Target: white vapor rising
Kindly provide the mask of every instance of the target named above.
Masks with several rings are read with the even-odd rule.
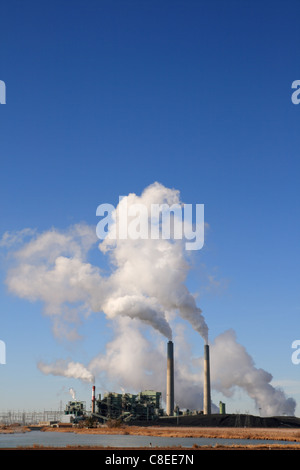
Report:
[[[71,361],[69,362],[62,360],[58,360],[54,363],[49,365],[42,362],[38,362],[38,368],[46,375],[50,374],[58,376],[63,376],[83,380],[81,381],[90,383],[94,381],[94,377],[92,373],[85,367],[80,363]]]
[[[64,231],[53,229],[40,234],[27,228],[15,234],[4,233],[1,245],[11,249],[15,241],[19,245],[12,254],[14,264],[8,271],[6,281],[9,291],[21,298],[33,301],[43,301],[44,314],[51,317],[54,335],[71,341],[79,338],[78,327],[93,313],[101,312],[109,319],[114,330],[114,339],[106,345],[106,354],[95,357],[88,366],[70,361],[57,361],[52,364],[39,363],[38,367],[43,373],[77,378],[86,382],[92,382],[95,377],[103,382],[115,383],[118,388],[122,387],[137,391],[150,387],[165,392],[165,378],[166,338],[171,339],[176,335],[175,351],[176,357],[176,399],[181,407],[202,408],[202,387],[199,381],[202,372],[201,357],[191,363],[191,352],[177,322],[174,329],[171,319],[182,319],[201,335],[204,341],[208,343],[208,328],[201,311],[185,283],[190,268],[182,240],[152,239],[106,239],[99,243],[95,228],[82,223],[70,227]],[[231,333],[217,338],[211,347],[213,386],[228,396],[238,386],[245,390],[258,406],[269,411],[287,410],[293,415],[293,402],[269,384],[271,377],[267,372],[255,368],[250,357]],[[141,195],[131,194],[121,200],[120,204],[126,203],[129,209],[133,204],[141,204],[150,210],[150,204],[182,204],[179,192],[155,182],[145,189]],[[104,275],[101,269],[88,261],[91,251],[98,245],[102,255],[109,260],[111,268],[109,275]],[[118,222],[118,206],[113,219]],[[30,237],[30,242],[21,240]],[[239,362],[234,354],[239,354]]]
[[[257,410],[260,409],[265,416],[294,415],[296,404],[295,400],[291,398],[287,398],[282,390],[271,385],[272,375],[265,370],[256,368],[253,360],[244,347],[237,342],[235,333],[232,329],[218,336],[210,347],[211,353],[211,379],[213,388],[221,392],[226,396],[232,396],[237,386],[245,391],[255,402]]]
[[[189,268],[185,258],[184,246],[182,240],[121,239],[113,240],[105,239],[99,246],[100,250],[108,256],[113,265],[112,274],[106,278],[102,276],[99,269],[87,262],[87,253],[97,241],[95,229],[84,224],[78,224],[63,232],[54,229],[38,235],[31,241],[15,252],[16,267],[10,269],[6,281],[10,291],[19,296],[31,300],[43,300],[45,307],[44,312],[52,317],[54,334],[64,336],[71,340],[77,338],[76,324],[80,323],[82,312],[104,312],[108,318],[126,315],[146,323],[170,339],[172,335],[171,328],[166,319],[166,311],[175,310],[195,328],[207,342],[208,329],[201,311],[196,305],[195,300],[184,284]],[[127,201],[128,209],[133,204],[141,204],[150,208],[150,203],[180,203],[178,192],[156,183],[146,188],[141,197],[131,194],[120,202]],[[6,239],[13,239],[6,234]],[[70,310],[69,305],[76,306]],[[72,325],[71,331],[67,325]]]
[[[122,306],[124,295],[127,300],[125,307],[130,301],[129,295],[141,295],[140,307],[143,299],[149,299],[153,302],[161,304],[156,316],[152,318],[154,327],[171,339],[171,332],[167,333],[168,328],[163,312],[176,309],[181,317],[190,322],[195,330],[199,332],[206,342],[208,338],[208,328],[200,310],[197,306],[194,297],[188,290],[184,283],[189,269],[182,240],[122,239],[113,240],[108,237],[100,244],[100,248],[103,253],[109,252],[116,270],[111,278],[114,289],[113,297],[115,306],[119,304],[119,314],[122,310],[125,315],[133,316]],[[140,197],[134,194],[130,194],[122,199],[119,205],[126,203],[129,212],[131,206],[139,204],[147,208],[147,213],[151,214],[151,204],[182,204],[177,190],[167,188],[160,184],[155,183],[145,189]],[[148,310],[148,300],[145,303],[146,318]],[[117,226],[118,218],[116,214],[115,219]],[[118,215],[119,206],[115,210]],[[135,296],[131,304],[134,305]],[[111,231],[115,230],[113,225]]]

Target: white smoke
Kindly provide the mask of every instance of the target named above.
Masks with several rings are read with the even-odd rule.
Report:
[[[70,340],[79,338],[75,327],[80,323],[81,314],[88,312],[89,289],[100,289],[99,285],[100,279],[99,269],[86,262],[87,254],[97,240],[93,229],[84,224],[78,224],[63,232],[54,229],[38,234],[14,253],[15,265],[9,269],[6,282],[10,291],[20,297],[33,301],[41,300],[44,305],[44,313],[53,319],[53,330],[56,336],[63,336]]]
[[[16,266],[9,270],[6,282],[11,292],[30,301],[40,300],[44,302],[44,313],[52,317],[54,333],[65,337],[70,340],[78,338],[76,327],[83,315],[90,311],[103,312],[109,318],[113,318],[117,315],[135,318],[151,326],[170,339],[172,335],[171,328],[166,319],[166,313],[170,310],[177,310],[182,317],[191,323],[207,342],[208,329],[201,311],[196,305],[195,300],[184,284],[189,268],[185,258],[184,246],[182,240],[120,239],[115,240],[105,239],[99,246],[101,251],[107,254],[114,268],[110,276],[103,278],[99,268],[87,262],[88,251],[97,243],[95,228],[82,224],[78,224],[63,232],[54,229],[35,236],[31,241],[15,252]],[[171,204],[175,202],[180,203],[178,192],[156,183],[148,187],[140,197],[132,194],[122,199],[121,203],[127,200],[128,209],[133,204],[141,204],[148,208],[150,202]]]
[[[62,360],[58,360],[51,364],[46,364],[40,361],[37,365],[39,369],[46,375],[50,374],[58,376],[63,376],[65,377],[79,379],[85,382],[91,383],[94,382],[94,377],[92,373],[85,366],[78,362],[68,361]]]
[[[153,327],[169,339],[173,338],[171,328],[167,321],[166,321],[163,309],[155,298],[148,298],[141,295],[125,295],[121,297],[108,299],[106,303],[103,306],[103,310],[108,313],[109,318],[113,318],[116,316],[127,316],[133,319],[136,318],[142,318],[143,321]]]
[[[43,301],[44,313],[52,319],[53,331],[56,336],[74,340],[79,338],[78,327],[92,313],[102,312],[110,321],[115,333],[114,339],[106,345],[106,353],[95,357],[88,366],[70,361],[56,361],[52,364],[39,363],[38,367],[43,373],[77,378],[88,383],[94,382],[94,375],[105,386],[106,382],[137,391],[150,387],[165,392],[165,380],[166,338],[170,339],[175,336],[176,400],[181,407],[202,408],[202,387],[199,381],[202,371],[202,358],[191,359],[192,353],[184,334],[179,328],[177,321],[178,315],[195,329],[207,343],[208,328],[201,311],[185,283],[190,268],[182,240],[120,239],[114,240],[107,238],[99,244],[94,228],[83,224],[77,224],[64,231],[54,229],[38,234],[27,229],[17,235],[5,233],[2,245],[11,248],[14,240],[20,241],[22,237],[32,235],[31,240],[14,251],[14,264],[8,271],[6,282],[10,291],[19,297],[32,301]],[[233,334],[226,333],[215,339],[211,347],[212,387],[228,396],[238,387],[242,388],[266,414],[294,413],[295,405],[292,399],[286,399],[284,393],[270,385],[271,375],[255,367],[251,358],[237,342]],[[146,188],[140,197],[132,193],[121,200],[120,204],[141,204],[149,208],[151,204],[181,204],[179,192],[156,183]],[[98,244],[103,256],[108,257],[111,267],[110,275],[104,275],[101,269],[88,261],[91,250]],[[117,224],[118,206],[114,215]],[[172,327],[173,319],[176,326]]]
[[[286,397],[283,391],[275,387],[270,383],[273,377],[270,373],[260,368],[256,368],[253,359],[242,345],[237,342],[235,333],[232,329],[218,336],[210,347],[211,355],[211,377],[212,387],[216,390],[221,392],[228,397],[232,397],[237,387],[245,391],[255,402],[257,410],[260,410],[265,416],[294,415],[296,404],[294,399]]]
[[[124,296],[128,299],[128,295],[140,295],[140,305],[145,302],[145,309],[141,308],[141,319],[149,323],[147,312],[149,299],[159,305],[156,310],[156,315],[151,317],[152,326],[162,332],[162,327],[169,340],[171,335],[167,332],[167,328],[164,312],[175,310],[201,334],[206,342],[208,338],[208,328],[200,308],[197,307],[194,297],[188,290],[185,284],[187,274],[190,268],[186,259],[183,240],[151,239],[111,239],[107,237],[100,245],[101,252],[109,254],[115,270],[110,279],[110,283],[114,286],[112,296],[115,306],[119,303],[119,313],[126,314],[127,310],[121,307],[128,305],[122,301]],[[154,183],[145,189],[141,196],[131,194],[123,198],[116,209],[115,220],[117,226],[119,206],[125,203],[129,212],[131,207],[139,205],[147,209],[147,215],[151,213],[151,204],[166,204],[170,206],[174,204],[182,204],[177,190],[167,188],[158,183]],[[111,309],[104,308],[105,313],[111,316]],[[115,226],[111,226],[111,231],[115,231]],[[145,311],[146,318],[142,315]],[[159,324],[159,319],[163,324]]]

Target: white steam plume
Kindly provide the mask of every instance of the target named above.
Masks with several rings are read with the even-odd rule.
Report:
[[[177,310],[182,317],[191,323],[207,342],[208,329],[200,309],[196,306],[195,299],[184,284],[189,267],[185,258],[184,244],[182,240],[121,239],[111,240],[107,237],[99,246],[101,251],[107,254],[113,266],[111,276],[103,277],[99,268],[87,262],[88,253],[97,241],[95,229],[84,224],[78,224],[63,232],[54,229],[35,236],[31,241],[15,252],[16,266],[10,269],[6,280],[9,290],[20,297],[33,301],[40,300],[44,302],[44,313],[52,317],[54,333],[65,337],[70,340],[78,338],[76,326],[80,323],[82,317],[91,311],[104,313],[109,318],[113,318],[117,315],[136,318],[157,330],[169,339],[173,336],[166,318],[167,311]],[[121,204],[127,203],[129,209],[134,204],[140,204],[149,209],[149,217],[151,212],[150,205],[155,203],[164,204],[181,203],[178,191],[166,188],[160,184],[156,183],[145,189],[141,196],[132,194],[122,199]],[[6,240],[14,237],[6,235]]]
[[[296,403],[294,399],[286,397],[283,391],[275,387],[270,383],[273,377],[270,373],[260,368],[256,368],[253,360],[244,347],[236,341],[236,336],[234,330],[229,330],[218,336],[210,347],[211,351],[211,375],[212,387],[230,398],[233,394],[237,386],[245,391],[255,402],[257,410],[261,410],[262,414],[266,416],[294,415],[295,411]]]
[[[112,298],[107,300],[103,307],[103,311],[109,312],[110,319],[116,316],[127,316],[131,318],[141,318],[146,323],[153,327],[169,339],[173,338],[171,328],[165,318],[163,310],[155,298],[146,298],[140,295],[126,295],[118,298]]]
[[[65,377],[79,379],[85,382],[91,383],[94,382],[94,377],[92,373],[82,364],[78,362],[68,361],[62,360],[58,360],[52,364],[46,364],[40,361],[38,364],[38,368],[46,375],[51,374],[57,376],[63,376]]]
[[[190,267],[187,262],[183,240],[151,239],[112,239],[108,237],[100,244],[101,251],[109,254],[115,270],[110,279],[119,300],[124,296],[138,294],[145,298],[155,299],[160,306],[156,311],[162,319],[162,312],[177,310],[182,318],[190,322],[195,329],[201,334],[205,341],[207,341],[208,329],[201,310],[197,306],[194,298],[185,285],[186,277]],[[152,204],[182,205],[179,194],[177,190],[167,188],[157,182],[145,188],[141,196],[130,194],[122,199],[116,209],[115,224],[111,226],[110,231],[113,232],[118,224],[118,215],[121,205],[126,205],[129,212],[131,207],[139,205],[146,209],[150,218]]]

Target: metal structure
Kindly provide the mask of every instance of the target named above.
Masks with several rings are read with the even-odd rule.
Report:
[[[63,415],[63,411],[22,411],[10,410],[12,411],[0,412],[0,424],[11,425],[11,424],[32,425],[36,425],[42,422],[46,423],[51,422],[56,422],[61,421]]]
[[[226,414],[225,406],[225,402],[224,404],[221,400],[219,403],[219,413],[222,414]]]
[[[150,390],[146,390],[136,394],[125,393],[123,394],[111,392],[107,393],[102,397],[100,393],[97,399],[95,399],[95,411],[91,414],[102,421],[106,421],[110,419],[122,419],[123,421],[140,420],[153,420],[164,413],[161,407],[161,392],[158,392]]]
[[[79,401],[69,401],[67,405],[66,406],[64,414],[67,415],[82,416],[86,413],[86,409],[85,402]]]

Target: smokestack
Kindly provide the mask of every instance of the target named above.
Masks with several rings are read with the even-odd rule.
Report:
[[[211,414],[211,402],[210,381],[210,366],[209,349],[209,345],[205,343],[204,350],[204,379],[203,400],[203,413],[206,414]]]
[[[172,416],[174,412],[174,367],[173,346],[173,342],[169,340],[167,347],[167,377],[166,400],[166,411],[168,416]]]
[[[95,386],[93,386],[92,389],[92,413],[95,413]]]

